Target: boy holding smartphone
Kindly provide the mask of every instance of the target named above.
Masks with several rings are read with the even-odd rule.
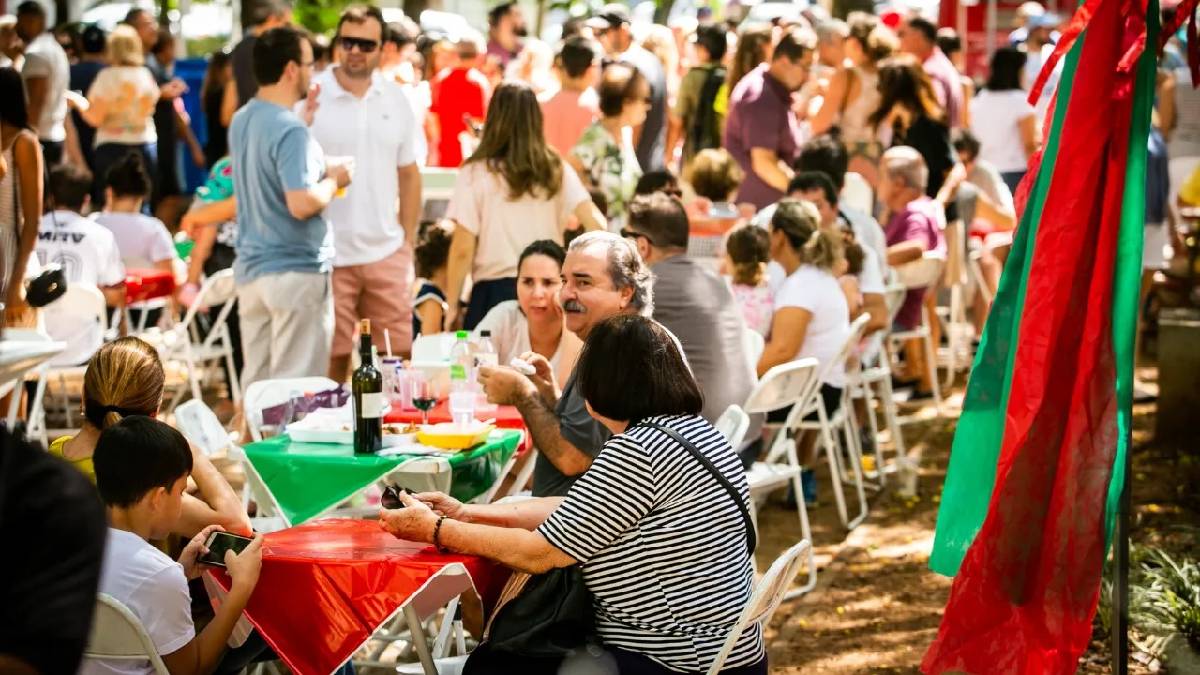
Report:
[[[183,495],[192,466],[192,455],[184,435],[162,422],[143,416],[130,416],[102,432],[93,457],[98,489],[107,508],[109,523],[108,540],[103,561],[99,590],[124,604],[138,617],[172,675],[214,672],[221,661],[229,638],[256,585],[261,567],[261,535],[238,555],[227,551],[224,561],[233,585],[211,622],[197,635],[193,624],[187,580],[200,575],[198,559],[207,552],[205,544],[211,534],[222,529],[215,525],[205,528],[188,543],[176,563],[148,542],[169,535],[181,512]],[[80,673],[152,673],[149,662],[87,659],[81,668]]]

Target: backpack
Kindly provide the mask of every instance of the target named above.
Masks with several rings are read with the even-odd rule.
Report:
[[[721,147],[721,137],[720,130],[714,128],[714,124],[717,114],[714,107],[718,92],[725,83],[727,73],[725,67],[717,66],[709,71],[699,93],[697,109],[688,133],[688,137],[693,154],[705,149]]]

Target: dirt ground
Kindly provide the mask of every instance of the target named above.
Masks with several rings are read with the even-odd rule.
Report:
[[[830,494],[828,473],[819,473],[822,502],[810,510],[819,573],[817,589],[779,607],[766,633],[772,673],[916,673],[923,654],[935,636],[952,581],[930,571],[927,565],[953,433],[961,408],[962,388],[958,387],[944,405],[942,417],[905,425],[904,432],[910,454],[922,453],[918,497],[906,500],[895,494],[895,482],[870,498],[871,514],[863,524],[847,534],[841,526]],[[1180,530],[1179,526],[1200,524],[1200,458],[1157,446],[1152,439],[1154,403],[1135,405],[1134,458],[1134,541],[1196,556],[1200,545],[1194,530]],[[796,509],[772,502],[760,510],[759,567],[764,570],[777,555],[800,538]],[[1097,639],[1081,661],[1081,673],[1109,673],[1109,647],[1097,630]],[[1136,662],[1130,672],[1150,672]],[[885,459],[891,458],[890,448],[885,448]]]

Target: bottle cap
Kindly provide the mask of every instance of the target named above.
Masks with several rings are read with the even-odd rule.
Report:
[[[360,324],[360,334],[365,335],[371,332],[369,319],[361,319]]]
[[[491,336],[491,331],[486,329],[480,331],[480,334],[482,338],[490,338]]]
[[[468,331],[462,330],[456,332],[456,340],[467,340],[469,336]]]

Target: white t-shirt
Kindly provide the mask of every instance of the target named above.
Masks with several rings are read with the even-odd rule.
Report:
[[[980,140],[979,158],[991,163],[1000,172],[1024,171],[1028,166],[1019,126],[1021,120],[1036,114],[1034,107],[1027,102],[1028,92],[1019,89],[1000,91],[984,89],[971,102],[971,131]]]
[[[817,358],[822,369],[827,368],[829,363],[837,357],[849,333],[849,310],[843,291],[835,278],[827,272],[809,265],[803,265],[784,280],[775,296],[775,311],[797,306],[812,313],[802,345],[794,358],[799,359],[809,357]],[[839,364],[823,374],[822,382],[835,387],[844,387],[846,383],[844,364]]]
[[[147,263],[151,264],[173,259],[176,255],[174,245],[166,227],[159,219],[138,213],[105,212],[95,216],[95,221],[112,232],[121,258],[132,266]]]
[[[64,123],[68,110],[65,94],[69,83],[69,63],[66,53],[51,33],[46,32],[41,34],[30,43],[25,52],[25,60],[21,73],[24,80],[46,78],[46,98],[38,120],[29,120],[35,125],[39,138],[44,141],[61,142],[67,138]]]
[[[55,262],[60,265],[69,284],[89,284],[101,288],[122,283],[125,277],[125,270],[112,232],[93,221],[70,211],[58,210],[43,216],[39,227],[38,240],[35,250],[40,266]],[[49,361],[53,365],[76,365],[86,362],[102,344],[103,334],[92,318],[57,310],[53,302],[44,309],[46,331],[53,338],[67,343],[66,349]]]
[[[500,365],[505,366],[514,358],[531,351],[528,322],[516,300],[503,302],[493,307],[476,327],[476,335],[485,330],[491,331],[491,339],[496,348]],[[560,384],[565,383],[570,375],[582,346],[582,341],[573,333],[564,327],[558,348],[549,362]]]
[[[153,115],[160,94],[159,87],[149,69],[142,66],[110,66],[100,71],[86,94],[89,100],[103,100],[109,105],[104,119],[96,130],[95,146],[110,143],[133,145],[155,143],[157,136]]]
[[[563,160],[561,184],[557,194],[548,196],[539,193],[536,197],[527,193],[514,201],[509,198],[509,188],[502,175],[488,170],[484,162],[472,162],[460,167],[446,216],[478,238],[471,274],[475,282],[517,276],[517,264],[521,252],[533,241],[547,239],[562,243],[562,234],[577,205],[590,201],[590,196],[575,171]]]
[[[101,572],[99,591],[121,602],[137,617],[160,655],[172,654],[185,646],[196,636],[191,614],[191,602],[183,567],[134,533],[109,527]],[[149,661],[85,659],[79,670],[80,675],[139,675],[153,673]]]
[[[335,266],[361,265],[380,261],[395,253],[404,243],[405,233],[399,222],[397,168],[415,163],[419,129],[414,120],[412,103],[398,84],[374,72],[370,87],[361,99],[344,89],[335,76],[336,65],[313,79],[320,87],[319,103],[310,132],[328,157],[352,156],[355,161],[354,182],[345,189],[344,196],[335,198],[322,212],[331,224],[334,237]],[[305,105],[303,101],[297,104],[297,112]]]

